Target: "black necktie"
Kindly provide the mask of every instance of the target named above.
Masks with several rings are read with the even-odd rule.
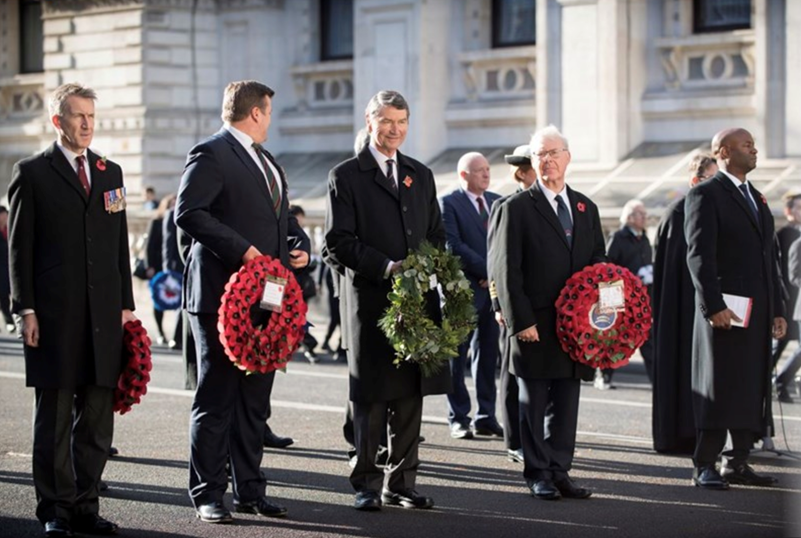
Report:
[[[397,193],[398,188],[395,179],[393,169],[394,160],[389,158],[386,162],[387,166],[387,179],[391,188],[392,188],[393,192]]]
[[[749,194],[748,188],[746,183],[742,183],[739,188],[746,199],[747,203],[753,214],[757,223],[759,223],[759,215],[758,210],[754,202]]]
[[[564,230],[568,245],[572,247],[572,220],[567,207],[563,199],[560,195],[556,195],[557,209],[557,216]]]

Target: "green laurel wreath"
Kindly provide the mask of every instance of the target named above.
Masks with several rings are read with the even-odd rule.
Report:
[[[404,362],[413,362],[418,364],[424,376],[429,377],[437,373],[448,360],[458,355],[458,346],[464,342],[474,327],[476,315],[473,303],[473,291],[461,268],[460,259],[451,253],[424,242],[402,262],[401,271],[394,276],[392,290],[388,295],[390,305],[378,323],[396,353],[394,364],[399,367]],[[439,285],[444,301],[442,309],[442,322],[440,326],[427,316],[425,294],[433,287]]]

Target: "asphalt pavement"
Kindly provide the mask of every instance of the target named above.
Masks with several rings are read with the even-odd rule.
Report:
[[[101,514],[119,524],[121,537],[262,537],[279,538],[322,537],[584,537],[592,538],[705,536],[740,537],[801,536],[801,468],[796,458],[801,450],[801,404],[774,405],[778,431],[776,446],[793,454],[754,453],[754,469],[779,477],[779,486],[768,488],[732,487],[728,492],[706,491],[692,486],[690,458],[655,454],[651,442],[651,390],[639,359],[615,374],[615,390],[599,391],[586,383],[582,389],[578,442],[572,475],[579,484],[594,490],[589,500],[540,501],[529,495],[522,477],[522,465],[507,461],[502,439],[485,437],[468,440],[451,440],[446,423],[446,405],[444,396],[427,397],[425,405],[417,489],[437,501],[434,510],[419,511],[388,507],[374,514],[354,511],[342,426],[348,381],[346,365],[322,354],[319,364],[310,364],[301,354],[277,377],[273,394],[272,430],[297,440],[289,449],[265,449],[262,467],[268,479],[268,497],[289,509],[288,517],[278,520],[235,514],[235,524],[221,526],[205,524],[196,519],[187,494],[188,420],[193,393],[183,390],[181,355],[154,345],[154,368],[147,395],[130,413],[116,418],[114,443],[121,455],[110,459],[104,477],[110,488],[101,498]],[[35,497],[31,476],[31,426],[33,390],[25,387],[21,346],[16,339],[0,337],[0,537],[41,537],[42,529],[34,517]],[[312,304],[317,336],[323,328],[320,301]],[[231,507],[231,492],[226,493],[226,503]]]

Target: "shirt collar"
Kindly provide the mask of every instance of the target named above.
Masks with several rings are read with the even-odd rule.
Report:
[[[474,204],[477,204],[477,200],[480,198],[482,199],[486,207],[486,200],[483,194],[481,195],[477,195],[464,188],[462,188],[463,191],[469,198]]]
[[[745,182],[740,181],[740,179],[734,176],[726,171],[721,169],[720,171],[726,175],[739,190],[740,185],[744,184],[748,185],[748,183],[747,179]]]
[[[638,238],[642,236],[643,232],[635,230],[635,229],[630,226],[626,225],[626,227],[632,235]]]
[[[556,203],[556,197],[560,195],[568,208],[569,206],[569,200],[567,197],[566,186],[563,186],[563,189],[559,193],[555,193],[551,190],[546,187],[538,177],[537,182],[540,189],[552,205]]]
[[[238,129],[234,127],[229,123],[224,123],[224,129],[225,129],[234,136],[235,139],[247,150],[251,150],[254,140],[250,136]]]
[[[60,149],[68,161],[73,167],[73,168],[77,166],[76,162],[76,158],[82,155],[87,156],[88,160],[88,155],[86,150],[81,154],[76,153],[62,145],[61,142],[56,142],[58,148]]]
[[[386,161],[392,157],[397,167],[398,162],[397,157],[397,152],[391,157],[385,155],[376,149],[371,141],[368,147],[370,151],[374,158],[381,168],[382,170],[386,170]]]

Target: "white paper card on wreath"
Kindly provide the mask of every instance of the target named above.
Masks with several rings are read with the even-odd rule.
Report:
[[[260,304],[261,309],[277,312],[281,312],[287,281],[286,279],[270,276],[268,275],[265,280],[265,285]]]
[[[432,290],[438,287],[438,283],[436,274],[433,274],[429,276],[429,289]]]
[[[598,288],[599,293],[598,310],[602,313],[607,313],[615,311],[622,311],[625,307],[625,292],[623,280],[617,280],[612,282],[603,282],[599,283]]]

